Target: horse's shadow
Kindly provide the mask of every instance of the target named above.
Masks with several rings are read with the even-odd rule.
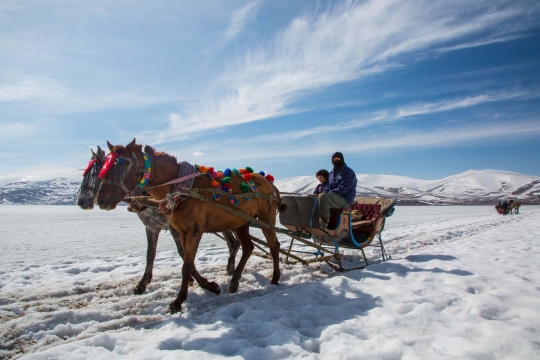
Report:
[[[163,340],[157,345],[160,350],[197,350],[209,353],[230,356],[239,355],[245,358],[278,358],[282,357],[278,347],[287,343],[292,339],[306,351],[317,353],[321,350],[319,340],[325,330],[335,325],[346,323],[350,320],[364,316],[369,311],[382,305],[382,300],[360,290],[355,286],[350,284],[351,279],[342,278],[337,282],[333,280],[324,283],[315,281],[296,284],[272,286],[246,291],[240,297],[236,295],[228,305],[215,307],[210,313],[202,314],[193,319],[187,319],[180,317],[173,317],[157,325],[158,328],[172,325],[193,327],[193,323],[209,326],[221,334],[217,337],[178,338],[174,337]],[[355,334],[359,339],[369,337],[360,329],[354,329]]]

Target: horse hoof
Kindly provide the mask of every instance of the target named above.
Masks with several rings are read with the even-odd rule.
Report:
[[[234,293],[238,290],[239,284],[240,283],[236,281],[236,282],[231,281],[229,284],[229,291],[230,293]]]
[[[217,283],[213,283],[212,285],[214,288],[213,290],[209,290],[216,295],[219,295],[221,293],[221,289],[219,285]]]
[[[232,276],[234,273],[234,269],[235,271],[234,267],[232,268],[227,268],[227,275]]]
[[[279,282],[277,281],[271,281],[271,285],[279,285]]]
[[[194,278],[190,278],[190,280],[188,282],[188,286],[192,287],[193,285],[194,287],[194,282],[195,282]]]
[[[171,314],[175,314],[176,313],[181,312],[182,308],[181,305],[177,305],[176,301],[173,301],[169,306],[169,310]]]
[[[133,293],[136,295],[140,295],[144,294],[145,290],[146,290],[146,286],[140,285],[139,285],[134,289]]]

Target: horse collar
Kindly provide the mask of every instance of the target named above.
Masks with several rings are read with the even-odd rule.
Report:
[[[137,186],[144,187],[146,186],[149,180],[151,173],[152,166],[150,158],[147,153],[142,152],[142,154],[144,161],[144,169],[142,170],[143,174],[141,179],[137,185]]]

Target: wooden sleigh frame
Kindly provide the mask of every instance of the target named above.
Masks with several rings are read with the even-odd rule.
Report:
[[[369,265],[364,249],[370,246],[380,248],[382,262],[392,258],[386,252],[381,234],[384,229],[386,218],[393,214],[395,203],[394,199],[382,198],[356,198],[351,207],[342,209],[332,209],[328,228],[324,230],[319,229],[317,205],[315,197],[298,195],[293,197],[284,196],[282,200],[289,207],[285,214],[280,214],[280,221],[285,228],[275,227],[274,232],[286,235],[291,239],[287,249],[280,249],[280,253],[285,256],[281,260],[288,264],[301,263],[305,265],[317,262],[325,262],[337,271],[346,271],[364,268]],[[290,216],[285,215],[290,211],[294,212],[299,210],[294,205],[294,199],[302,198],[313,203],[313,208],[309,217],[309,227],[305,220],[291,223]],[[359,250],[362,254],[364,265],[350,268],[343,268],[341,248]],[[255,254],[269,259],[268,245],[265,241],[251,235],[255,247],[263,253]],[[295,242],[313,250],[294,250],[293,246]],[[250,227],[261,228],[256,224],[251,223]],[[330,261],[336,260],[337,264]]]

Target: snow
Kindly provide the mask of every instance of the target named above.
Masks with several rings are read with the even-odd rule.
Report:
[[[123,208],[110,212],[81,210],[72,206],[0,206],[0,274],[0,357],[22,357],[26,359],[116,359],[175,359],[181,357],[204,359],[226,357],[251,359],[272,358],[351,359],[441,359],[460,358],[483,359],[527,359],[540,357],[540,251],[537,243],[540,232],[540,206],[523,206],[520,215],[502,217],[491,206],[399,207],[387,222],[383,236],[391,261],[373,264],[363,269],[338,274],[325,265],[283,265],[280,286],[269,285],[271,262],[255,256],[250,258],[236,294],[228,294],[226,271],[227,249],[222,241],[211,235],[204,235],[197,258],[198,271],[221,285],[222,295],[215,296],[196,286],[191,288],[182,314],[170,315],[165,311],[179,289],[181,263],[169,234],[162,234],[155,264],[154,277],[145,294],[136,297],[132,292],[144,270],[146,243],[142,224]],[[345,265],[360,264],[358,252],[345,251]],[[380,257],[375,247],[366,252],[369,259],[376,260]]]

